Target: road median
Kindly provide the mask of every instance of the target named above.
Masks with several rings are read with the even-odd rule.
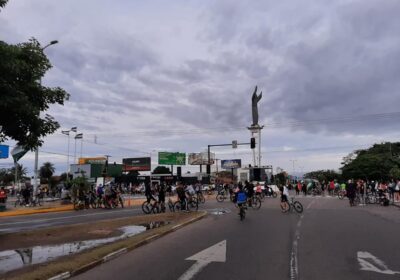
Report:
[[[7,217],[38,214],[52,213],[70,211],[74,211],[73,205],[72,204],[62,205],[58,204],[54,204],[52,205],[44,206],[32,208],[25,207],[21,208],[16,208],[4,211],[5,212],[0,212],[0,217]],[[146,199],[138,198],[129,198],[124,200],[124,206],[127,207],[138,206],[142,204],[145,200]]]
[[[138,224],[139,219],[145,219],[153,221],[165,221],[169,222],[160,227],[151,229],[137,235],[112,243],[100,246],[83,252],[68,256],[62,257],[58,259],[47,263],[28,266],[8,274],[6,279],[24,279],[28,280],[39,279],[64,279],[84,272],[100,264],[113,259],[134,249],[149,243],[184,226],[199,220],[208,214],[204,211],[199,212],[185,213],[174,213],[151,215],[138,217],[134,217],[127,219],[116,219],[109,222],[113,224],[114,229],[122,225],[131,224]],[[108,228],[105,224],[100,226],[99,223],[92,223],[98,228],[97,232]],[[62,231],[72,230],[72,227],[67,227]],[[96,231],[92,228],[85,231]],[[35,232],[36,236],[39,232]]]

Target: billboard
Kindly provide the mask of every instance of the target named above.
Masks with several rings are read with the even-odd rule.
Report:
[[[7,145],[0,145],[0,158],[8,158],[9,154],[9,146]]]
[[[104,164],[106,161],[106,157],[90,157],[86,158],[79,158],[78,164]]]
[[[221,168],[224,169],[232,169],[240,168],[241,166],[241,159],[232,159],[228,160],[221,160]]]
[[[91,176],[91,165],[89,164],[81,164],[83,165],[75,164],[71,164],[70,167],[70,172],[73,176],[73,178],[82,177],[82,175],[83,175],[88,178],[92,177]]]
[[[139,158],[127,158],[123,159],[124,171],[150,171],[151,169],[151,158],[149,157],[143,157]]]
[[[161,165],[185,165],[186,163],[186,154],[177,152],[176,153],[166,152],[159,152],[158,155],[158,163]]]
[[[204,153],[189,153],[188,156],[188,164],[191,165],[205,165],[209,164],[208,161],[208,153],[206,152],[202,152]],[[214,164],[215,160],[215,155],[214,153],[210,153],[210,164]]]

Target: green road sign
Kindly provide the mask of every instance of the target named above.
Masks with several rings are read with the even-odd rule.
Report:
[[[176,153],[164,152],[159,152],[158,157],[158,164],[165,165],[185,165],[186,163],[186,154],[177,152]]]

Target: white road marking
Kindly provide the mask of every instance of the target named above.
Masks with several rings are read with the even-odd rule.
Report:
[[[296,280],[299,278],[298,267],[298,241],[300,238],[300,228],[302,224],[302,221],[304,217],[303,213],[300,217],[299,221],[297,222],[296,229],[294,236],[293,243],[292,241],[292,246],[290,258],[290,279],[292,280]],[[315,201],[316,200],[312,200],[310,204],[308,205],[306,209],[309,209]]]
[[[192,260],[197,261],[177,280],[190,280],[206,266],[212,262],[226,262],[226,239],[186,259],[187,260]]]
[[[368,252],[359,251],[358,253],[357,251],[357,258],[361,267],[360,270],[368,271],[372,271],[378,273],[387,274],[389,275],[400,274],[400,271],[394,271],[389,269],[384,262]]]

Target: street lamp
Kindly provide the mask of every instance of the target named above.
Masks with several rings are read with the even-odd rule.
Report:
[[[77,131],[77,127],[73,127],[69,130],[66,130],[62,131],[62,135],[63,134],[68,136],[68,140],[67,157],[67,181],[69,181],[69,174],[70,170],[69,165],[70,146],[70,133],[71,131],[75,132]]]
[[[35,195],[37,191],[37,187],[38,169],[38,165],[39,149],[40,148],[36,147],[35,151],[35,155],[34,172],[34,193]],[[53,40],[48,44],[42,48],[41,47],[42,52],[48,47],[52,45],[57,44],[58,42],[57,40]],[[40,77],[39,83],[42,84],[42,80]]]
[[[75,139],[75,143],[74,156],[74,162],[76,165],[76,139],[83,139],[83,133],[77,133],[74,138]],[[82,152],[82,149],[81,150]]]

